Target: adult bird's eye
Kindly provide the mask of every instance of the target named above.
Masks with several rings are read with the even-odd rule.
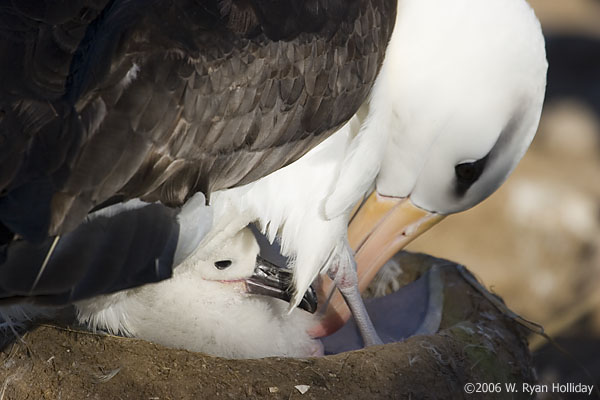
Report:
[[[465,183],[473,182],[477,179],[478,175],[478,171],[477,164],[474,162],[470,163],[464,163],[460,164],[455,167],[455,172],[458,180]]]
[[[217,269],[222,270],[228,268],[230,265],[231,267],[232,261],[230,260],[222,260],[220,261],[216,261],[214,264],[214,265]]]
[[[461,163],[455,166],[455,173],[457,181],[456,190],[457,195],[463,195],[469,189],[473,183],[477,181],[483,172],[488,158],[487,156],[479,160],[471,162],[467,162]]]

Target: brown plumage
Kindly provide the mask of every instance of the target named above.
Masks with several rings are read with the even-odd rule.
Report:
[[[396,0],[71,0],[63,3],[50,0],[14,0],[0,7],[0,198],[0,219],[7,229],[34,240],[74,229],[91,209],[107,201],[140,198],[178,207],[197,191],[206,193],[252,182],[299,158],[350,118],[367,97],[382,61],[395,18]]]

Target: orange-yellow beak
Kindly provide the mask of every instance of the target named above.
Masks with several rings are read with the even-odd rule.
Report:
[[[374,191],[355,211],[348,228],[348,236],[349,242],[355,253],[359,286],[360,292],[364,291],[382,266],[395,254],[413,240],[443,219],[444,215],[429,212],[415,206],[409,198],[395,198],[382,196]],[[334,283],[325,277],[322,283],[320,297],[325,299],[330,298],[329,304],[321,325],[310,333],[317,337],[326,336],[334,332],[342,326],[350,316],[350,312],[339,292],[334,292]]]

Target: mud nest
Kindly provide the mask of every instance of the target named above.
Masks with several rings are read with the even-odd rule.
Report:
[[[437,264],[444,282],[444,298],[443,313],[439,331],[433,335],[413,336],[404,341],[320,358],[300,359],[270,358],[255,360],[231,360],[167,348],[141,340],[94,334],[57,326],[41,325],[5,347],[0,354],[0,399],[217,399],[373,399],[504,398],[500,395],[467,395],[462,389],[467,382],[516,383],[519,388],[522,382],[535,383],[524,330],[469,283],[455,264],[424,255],[404,253],[402,257],[403,279],[416,277],[432,266]]]

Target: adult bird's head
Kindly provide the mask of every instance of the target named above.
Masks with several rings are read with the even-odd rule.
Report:
[[[348,233],[349,241],[356,253],[361,288],[365,288],[379,268],[394,254],[413,239],[447,215],[465,210],[481,202],[496,190],[513,170],[528,148],[536,132],[541,112],[545,89],[547,64],[541,27],[530,6],[523,0],[492,0],[483,2],[476,0],[403,0],[398,3],[397,20],[382,69],[373,90],[371,100],[362,114],[362,129],[373,129],[388,133],[373,193],[363,202],[352,218]]]

